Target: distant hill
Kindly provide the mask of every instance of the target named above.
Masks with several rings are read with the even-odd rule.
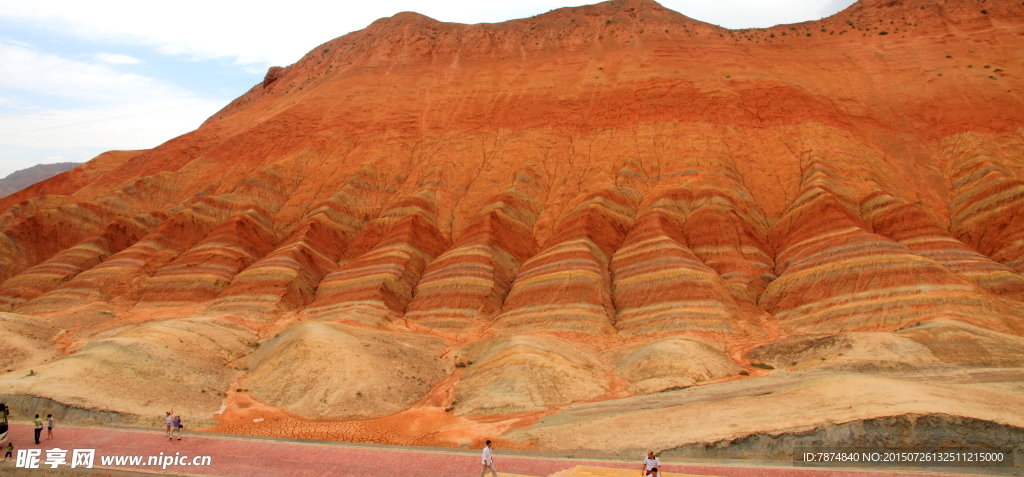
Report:
[[[0,181],[0,198],[8,196],[18,191],[49,178],[77,167],[81,163],[66,162],[65,163],[41,164],[25,169],[16,171]]]

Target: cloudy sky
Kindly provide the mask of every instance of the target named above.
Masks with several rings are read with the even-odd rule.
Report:
[[[208,117],[261,80],[268,66],[291,64],[317,45],[401,11],[415,11],[439,20],[464,23],[495,22],[531,16],[561,7],[588,3],[571,0],[417,1],[408,0],[248,2],[221,0],[163,2],[96,0],[0,0],[0,176],[40,163],[83,162],[106,150],[151,148],[197,127]],[[662,5],[699,20],[730,28],[762,27],[820,19],[853,4],[852,0],[661,0]]]

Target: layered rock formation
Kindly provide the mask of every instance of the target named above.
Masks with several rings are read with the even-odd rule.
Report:
[[[625,449],[655,412],[681,419],[696,412],[706,431],[660,429],[636,444],[666,449],[900,414],[942,414],[1015,425],[1024,421],[1013,396],[1024,350],[1024,70],[1024,5],[1009,1],[967,2],[862,0],[830,19],[763,29],[729,30],[698,22],[648,0],[619,0],[495,24],[459,25],[404,12],[317,47],[294,65],[279,68],[196,130],[151,150],[111,153],[0,201],[0,324],[5,331],[0,396],[46,398],[62,406],[115,412],[144,421],[171,407],[223,431],[441,445],[469,444],[483,435],[508,437],[507,446],[561,449],[591,445]],[[795,404],[806,406],[779,419],[764,417],[763,407]],[[978,393],[1003,406],[970,403]],[[600,438],[573,438],[579,428]],[[260,428],[260,417],[283,425]]]

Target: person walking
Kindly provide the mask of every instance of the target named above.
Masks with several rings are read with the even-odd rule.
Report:
[[[182,427],[180,415],[175,415],[172,421],[172,434],[177,436],[177,440],[181,440],[180,432]]]
[[[653,451],[648,451],[647,456],[644,460],[642,467],[642,475],[647,476],[661,476],[659,469],[661,465],[659,459],[655,456]]]
[[[52,416],[52,414],[48,414],[47,417],[47,440],[49,440],[53,439],[54,420]]]
[[[13,460],[13,453],[14,447],[12,442],[8,442],[6,449],[5,455],[3,460],[5,463],[9,457]]]
[[[35,414],[34,423],[35,428],[34,429],[35,444],[38,445],[40,444],[40,440],[41,434],[43,427],[43,420],[41,419],[39,414]]]
[[[497,477],[493,462],[493,459],[491,445],[491,441],[487,440],[484,448],[482,452],[482,464],[483,466],[480,475],[480,477],[484,476],[488,469],[490,470],[492,477]]]

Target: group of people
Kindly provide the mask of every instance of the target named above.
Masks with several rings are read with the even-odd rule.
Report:
[[[47,430],[47,435],[46,440],[50,440],[54,438],[53,430],[55,426],[55,422],[52,414],[47,414],[45,421],[41,418],[39,414],[36,414],[33,420],[35,444],[39,446],[42,435],[44,424]],[[165,417],[165,421],[167,428],[167,436],[170,441],[175,436],[181,441],[180,431],[184,428],[180,415],[172,415],[172,411],[168,411]],[[13,458],[14,445],[9,440],[5,447],[5,453],[3,461]]]
[[[180,415],[173,414],[173,410],[166,412],[165,417],[166,433],[168,440],[172,440],[175,435],[177,440],[181,440],[181,436],[180,432],[183,427],[182,421]]]
[[[42,431],[44,424],[43,418],[42,420],[39,414],[35,414],[35,417],[33,421],[34,425],[34,430],[35,444],[39,446]],[[48,431],[47,436],[47,440],[53,439],[54,419],[52,414],[48,414],[45,422]]]
[[[653,451],[648,451],[647,455],[642,465],[642,475],[646,477],[661,477],[660,469],[661,465],[660,461],[655,455]],[[484,477],[489,469],[492,477],[498,477],[494,467],[493,454],[491,446],[492,442],[488,439],[482,452],[482,469],[479,477]]]
[[[39,445],[40,443],[44,422],[47,429],[47,435],[46,440],[50,440],[54,438],[53,430],[55,426],[54,419],[52,414],[48,414],[45,421],[41,418],[39,414],[35,414],[33,421],[34,427],[34,436],[35,444]],[[12,441],[7,441],[5,448],[5,452],[3,461],[7,461],[9,459],[13,459],[14,446]]]

